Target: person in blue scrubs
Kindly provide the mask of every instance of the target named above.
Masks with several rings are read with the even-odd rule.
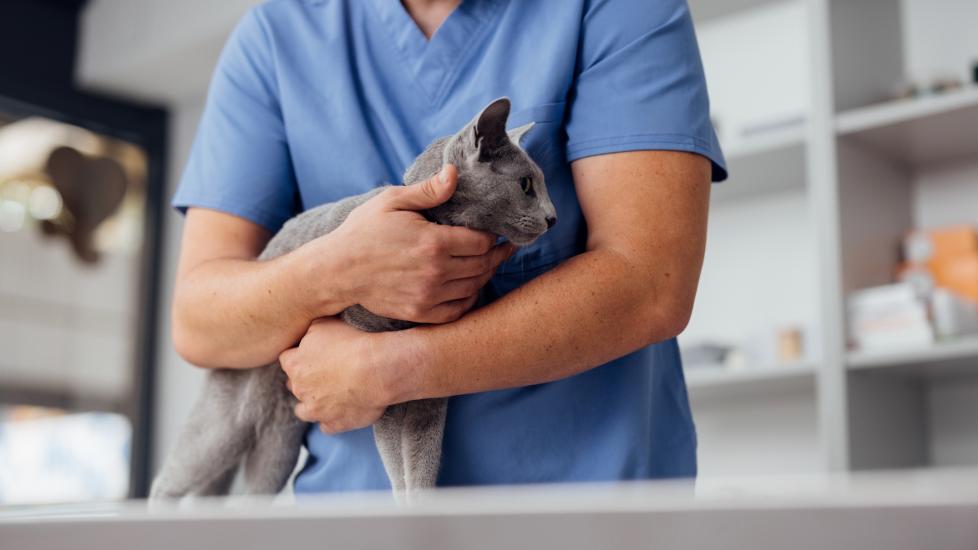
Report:
[[[696,438],[675,337],[688,320],[702,260],[710,182],[726,178],[724,160],[710,122],[708,96],[690,14],[684,0],[464,0],[427,37],[404,2],[393,0],[272,0],[253,9],[241,20],[222,53],[188,164],[172,204],[188,214],[174,306],[176,348],[191,362],[205,366],[254,367],[289,353],[293,390],[302,402],[296,412],[311,423],[306,440],[310,457],[295,481],[296,493],[389,488],[369,426],[387,403],[424,397],[450,396],[439,486],[690,477],[696,475]],[[515,251],[491,276],[487,289],[495,301],[450,323],[379,335],[358,334],[334,320],[312,321],[326,311],[283,306],[305,287],[332,277],[311,278],[301,261],[278,260],[276,271],[254,260],[264,243],[287,219],[308,208],[400,181],[403,171],[434,138],[454,133],[493,98],[511,98],[510,127],[536,122],[523,145],[542,168],[560,221],[535,244]],[[365,223],[344,233],[380,243],[398,233],[370,234]],[[397,208],[427,207],[411,197]],[[381,215],[381,206],[360,216]],[[494,259],[495,249],[477,251]]]

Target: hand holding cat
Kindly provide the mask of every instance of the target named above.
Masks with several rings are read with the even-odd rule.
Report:
[[[288,377],[287,387],[300,402],[295,408],[295,415],[305,422],[317,422],[325,433],[334,434],[369,426],[376,422],[393,401],[394,376],[403,376],[394,365],[403,363],[387,356],[393,347],[379,341],[394,333],[369,333],[358,330],[336,318],[325,318],[315,321],[297,346],[282,353],[279,359],[282,368]],[[402,349],[399,353],[410,352]]]
[[[349,306],[358,303],[376,315],[422,323],[444,323],[458,319],[474,304],[479,290],[491,278],[499,264],[506,260],[515,249],[510,243],[495,246],[495,235],[460,227],[432,224],[416,211],[439,206],[451,197],[456,185],[457,169],[449,164],[438,175],[418,185],[389,188],[351,212],[342,225],[321,239],[328,240],[329,253],[341,255],[341,280],[337,286],[343,289]]]

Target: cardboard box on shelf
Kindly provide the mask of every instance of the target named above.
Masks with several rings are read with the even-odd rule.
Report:
[[[931,278],[934,286],[952,291],[978,305],[978,233],[973,226],[962,225],[943,228],[911,231],[904,239],[903,248],[905,263],[898,267],[898,281],[910,281],[916,284],[926,283],[927,275]]]
[[[971,225],[960,225],[934,229],[912,231],[905,237],[903,249],[905,261],[914,264],[929,264],[942,258],[947,258],[963,254],[978,254],[978,234]]]
[[[848,302],[849,332],[850,338],[854,346],[862,350],[909,348],[925,347],[935,342],[935,335],[929,317],[927,292],[917,288],[912,284],[906,282],[864,289],[851,293]]]
[[[936,285],[954,292],[978,305],[978,252],[965,254],[940,259],[933,263],[932,271]]]

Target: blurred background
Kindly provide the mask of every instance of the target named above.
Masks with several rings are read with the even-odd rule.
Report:
[[[699,436],[701,480],[730,475],[800,473],[978,464],[978,118],[978,4],[973,0],[690,0],[711,93],[713,118],[730,163],[731,181],[714,187],[707,256],[692,322],[680,338]],[[170,346],[168,308],[182,220],[166,206],[189,150],[214,64],[227,35],[254,0],[6,0],[0,3],[0,504],[116,499],[144,495],[152,472],[169,448],[197,392],[203,373],[183,363]]]

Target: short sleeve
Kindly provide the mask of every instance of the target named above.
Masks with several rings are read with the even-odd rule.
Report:
[[[634,150],[675,150],[697,153],[711,159],[713,181],[721,181],[727,177],[726,165],[710,117],[708,94],[701,60],[690,14],[685,0],[590,0],[585,10],[580,39],[576,81],[569,98],[567,129],[567,159],[571,161],[594,155]]]
[[[272,51],[260,13],[253,9],[247,13],[234,30],[223,50],[211,82],[207,100],[184,173],[172,202],[173,206],[183,212],[189,207],[202,207],[226,212],[252,221],[274,232],[295,213],[297,189],[278,97]]]

